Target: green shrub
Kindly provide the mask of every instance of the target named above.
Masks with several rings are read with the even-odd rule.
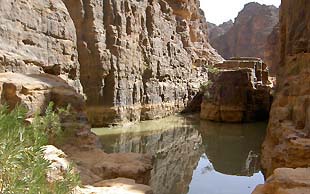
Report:
[[[68,193],[78,184],[79,180],[78,176],[74,174],[72,170],[68,170],[67,174],[64,176],[64,180],[58,181],[52,184],[47,183],[46,175],[50,164],[51,163],[43,158],[43,153],[42,146],[47,145],[49,141],[57,141],[57,136],[61,136],[62,131],[60,126],[59,117],[52,109],[53,104],[50,104],[46,111],[46,115],[42,117],[37,114],[32,124],[26,124],[25,121],[27,111],[22,107],[16,107],[13,111],[9,111],[5,106],[0,106],[0,193],[15,194],[25,193],[34,194],[47,194],[51,193],[64,194]]]
[[[206,92],[207,91],[213,86],[213,82],[211,80],[207,80],[209,81],[204,82],[200,85],[200,89],[202,92]]]

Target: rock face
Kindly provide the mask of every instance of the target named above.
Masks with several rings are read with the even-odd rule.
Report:
[[[68,81],[70,85],[75,87],[78,91],[83,92],[79,80],[79,67],[76,44],[76,34],[73,22],[65,6],[61,0],[50,1],[46,0],[34,1],[25,1],[1,0],[0,17],[0,73],[7,72],[32,73],[47,73],[59,76]]]
[[[74,188],[73,194],[100,194],[104,193],[123,194],[153,194],[152,190],[149,186],[138,184],[136,184],[134,180],[125,178],[118,178],[96,182],[94,186],[86,185],[88,186],[78,187]],[[63,151],[58,149],[55,146],[49,145],[44,147],[44,158],[50,162],[50,168],[47,174],[47,176],[49,183],[53,183],[54,181],[63,179],[63,175],[70,170],[70,162],[67,156]]]
[[[261,58],[264,60],[265,45],[267,38],[272,31],[274,26],[278,23],[278,9],[274,6],[261,5],[257,3],[253,2],[245,5],[243,10],[238,14],[232,27],[224,34],[214,39],[211,36],[210,39],[211,45],[226,59],[236,56],[241,57],[248,57],[253,56]]]
[[[269,71],[271,76],[276,76],[277,73],[279,69],[280,59],[280,36],[280,26],[278,23],[274,28],[270,35],[267,37],[267,41],[265,46],[264,59],[266,63],[267,64],[268,64]]]
[[[199,8],[199,0],[166,0],[132,1],[125,0],[115,1],[81,0],[77,1],[71,0],[63,0],[67,7],[77,30],[77,41],[81,71],[81,80],[87,99],[87,109],[90,120],[94,126],[99,126],[117,123],[124,121],[132,121],[157,118],[169,115],[184,108],[198,90],[199,86],[198,77],[201,73],[201,64],[212,63],[223,60],[208,43],[206,22],[202,12]]]
[[[209,39],[211,42],[219,37],[223,35],[232,28],[234,24],[232,20],[230,20],[228,21],[223,23],[217,26],[218,25],[209,22],[207,23],[208,25],[208,35]]]
[[[68,145],[62,148],[69,156],[72,161],[78,164],[78,169],[80,172],[82,184],[90,184],[92,185],[103,180],[114,179],[119,177],[123,177],[135,180],[137,183],[144,184],[149,184],[151,169],[152,171],[152,158],[148,155],[139,154],[133,153],[125,153],[109,154],[105,153],[100,149],[82,150],[72,146]]]
[[[282,0],[281,9],[280,27],[281,53],[281,58],[278,76],[278,87],[276,96],[272,106],[267,135],[263,147],[263,156],[262,163],[263,167],[266,171],[267,176],[271,175],[274,169],[281,167],[289,167],[293,168],[302,167],[309,167],[310,163],[310,90],[310,25],[310,14],[308,10],[310,9],[310,2],[305,0],[297,1]]]
[[[9,109],[13,109],[16,105],[20,104],[28,110],[28,117],[31,118],[37,113],[45,113],[45,111],[50,102],[53,102],[55,108],[62,108],[66,109],[70,103],[70,116],[66,116],[62,117],[61,123],[65,130],[71,131],[72,128],[77,129],[71,132],[75,133],[71,139],[74,145],[83,146],[96,146],[96,140],[95,135],[90,132],[90,126],[87,120],[87,116],[85,112],[85,104],[83,96],[77,92],[73,87],[69,86],[67,82],[56,76],[48,74],[28,74],[28,75],[16,73],[0,73],[0,103],[9,105]],[[69,138],[67,142],[70,142]]]
[[[310,168],[299,168],[295,169],[287,168],[279,168],[275,170],[273,175],[269,177],[264,185],[260,185],[256,187],[256,188],[253,192],[253,194],[303,194],[310,193],[310,181],[309,176],[310,172]]]
[[[56,108],[65,108],[70,104],[71,107],[69,116],[61,116],[61,125],[66,133],[64,145],[58,145],[65,151],[63,152],[54,147],[48,146],[45,152],[46,159],[53,161],[52,166],[54,170],[48,172],[48,179],[57,179],[62,176],[62,173],[68,166],[64,158],[65,152],[70,159],[76,163],[81,175],[82,184],[92,184],[107,179],[122,177],[134,179],[138,182],[147,184],[150,178],[150,173],[152,168],[151,163],[151,157],[146,155],[134,154],[106,154],[99,147],[99,143],[96,135],[92,133],[86,116],[85,103],[83,96],[77,92],[74,88],[68,85],[66,81],[56,76],[47,74],[30,74],[28,75],[16,73],[0,73],[0,103],[8,105],[10,109],[14,108],[17,104],[21,104],[28,109],[28,117],[32,118],[36,112],[44,113],[49,102],[53,102]],[[58,168],[60,166],[64,167]]]
[[[215,68],[220,68],[210,73],[210,81],[206,82],[203,102],[201,108],[200,118],[208,120],[226,122],[245,122],[268,119],[269,111],[272,99],[270,93],[271,88],[268,85],[268,72],[264,63],[260,59],[241,58],[225,61],[224,63],[215,65]]]
[[[199,0],[163,0],[135,1],[125,0],[117,1],[109,0],[105,1],[91,0],[21,1],[1,0],[0,18],[0,72],[37,73],[46,73],[56,75],[64,79],[79,92],[85,91],[87,99],[87,110],[91,123],[96,126],[163,117],[184,109],[199,90],[199,77],[205,76],[205,69],[203,65],[223,60],[208,43],[207,32],[207,25],[203,13],[199,8]]]

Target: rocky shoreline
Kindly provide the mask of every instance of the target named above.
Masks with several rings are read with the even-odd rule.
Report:
[[[235,58],[223,62],[223,58],[210,46],[207,34],[208,26],[198,0],[152,0],[146,1],[114,0],[58,0],[24,1],[2,0],[0,10],[0,102],[12,109],[18,104],[27,108],[28,123],[37,112],[43,114],[49,103],[54,102],[54,108],[67,108],[70,104],[70,115],[61,117],[61,124],[67,135],[65,144],[54,147],[46,147],[46,158],[53,162],[55,172],[50,172],[52,176],[58,177],[62,170],[68,168],[68,161],[74,162],[84,185],[93,185],[76,189],[75,193],[104,193],[115,189],[120,193],[152,193],[149,183],[152,166],[152,156],[131,153],[123,154],[107,154],[101,148],[97,136],[90,131],[92,126],[100,127],[160,118],[168,116],[177,112],[197,110],[202,97],[201,88],[204,82],[211,80],[214,84],[208,87],[201,108],[201,118],[223,122],[237,122],[252,121],[262,116],[268,115],[272,99],[270,95],[270,83],[268,79],[268,68],[258,59]],[[265,185],[258,186],[253,194],[300,193],[309,193],[310,185],[310,49],[310,4],[308,0],[282,0],[279,27],[274,30],[280,36],[275,38],[275,44],[267,54],[269,61],[280,61],[279,65],[273,67],[277,74],[277,82],[276,93],[271,107],[267,134],[262,150],[262,165],[266,173],[267,180]],[[215,76],[211,71],[214,67],[218,69]],[[262,48],[262,41],[257,45]]]

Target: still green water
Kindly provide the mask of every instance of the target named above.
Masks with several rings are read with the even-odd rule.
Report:
[[[151,154],[154,159],[153,169],[151,173],[151,177],[150,184],[156,194],[249,194],[254,190],[255,186],[264,182],[264,178],[260,170],[259,163],[260,147],[265,135],[266,123],[231,124],[216,123],[198,120],[199,115],[193,115],[189,116],[173,116],[159,120],[147,121],[125,127],[99,128],[94,128],[93,131],[99,135],[105,151],[109,153],[127,152],[146,153]]]

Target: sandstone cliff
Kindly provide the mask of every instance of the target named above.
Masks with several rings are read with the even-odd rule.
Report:
[[[199,7],[199,0],[167,0],[133,1],[129,0],[111,1],[86,0],[26,1],[1,0],[0,39],[2,43],[0,47],[0,72],[39,73],[47,73],[59,76],[66,80],[80,92],[84,89],[87,99],[87,112],[92,124],[98,126],[122,122],[163,117],[183,109],[198,91],[200,82],[199,77],[203,77],[203,65],[223,60],[208,43],[207,32],[207,25],[203,12]]]
[[[233,27],[233,23],[234,24],[232,20],[230,20],[228,21],[223,23],[217,26],[218,25],[209,22],[207,23],[208,25],[208,36],[210,41],[212,41],[219,37],[223,35]]]
[[[206,24],[203,12],[199,8],[199,0],[169,0],[131,1],[127,0],[113,1],[79,0],[81,1],[64,0],[74,22],[77,33],[77,41],[81,71],[81,80],[87,99],[88,115],[93,125],[98,126],[117,123],[124,121],[134,121],[142,119],[152,119],[162,117],[183,109],[196,93],[199,87],[199,77],[202,69],[201,65],[220,61],[221,57],[212,49],[207,40]]]
[[[266,185],[257,189],[255,193],[309,193],[310,190],[309,185],[309,169],[305,169],[310,166],[310,70],[310,2],[307,0],[294,1],[290,0],[282,0],[280,23],[280,34],[281,46],[280,61],[278,77],[278,90],[272,106],[267,134],[263,147],[263,153],[262,164],[267,176],[271,175],[274,169],[283,167],[296,168],[303,167],[300,169],[281,169],[275,170],[272,178],[268,179]]]
[[[261,5],[253,2],[245,5],[243,10],[239,12],[232,27],[226,33],[221,36],[213,38],[211,36],[210,39],[211,45],[226,59],[237,56],[240,57],[258,57],[264,59],[264,55],[265,45],[268,35],[272,32],[273,28],[278,22],[278,9],[274,6]]]
[[[73,22],[65,6],[61,0],[50,1],[46,0],[40,1],[26,1],[0,0],[1,5],[0,10],[0,72],[39,73],[47,73],[59,76],[66,80],[79,91],[82,92],[81,85],[79,79],[79,70],[78,55],[76,45],[76,34]]]
[[[309,147],[310,143],[309,135],[310,123],[310,111],[309,107],[310,93],[310,41],[310,28],[309,30],[310,15],[308,11],[310,7],[309,1],[299,1],[298,3],[294,1],[284,0],[282,3],[280,28],[281,30],[281,62],[279,67],[278,82],[278,90],[272,107],[267,136],[264,145],[263,154],[263,167],[267,170],[267,174],[272,173],[272,170],[278,167],[305,167],[310,165],[310,151]]]
[[[269,68],[270,75],[275,77],[279,69],[280,57],[280,26],[278,23],[274,28],[269,36],[267,37],[267,41],[265,47],[264,55],[264,59]]]

